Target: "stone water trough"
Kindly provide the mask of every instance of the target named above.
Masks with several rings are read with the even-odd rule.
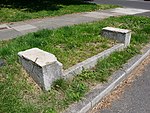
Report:
[[[94,67],[97,63],[97,61],[109,55],[113,52],[116,51],[121,50],[126,47],[130,44],[131,32],[131,30],[108,27],[102,29],[102,36],[116,40],[120,43],[107,50],[104,51],[84,61],[73,66],[66,70],[63,70],[63,66],[57,59],[53,54],[46,52],[37,48],[33,48],[28,50],[22,51],[18,53],[20,63],[21,63],[23,67],[27,72],[33,79],[42,89],[47,91],[51,89],[51,86],[54,81],[61,78],[67,79],[81,73],[85,69],[89,69]]]

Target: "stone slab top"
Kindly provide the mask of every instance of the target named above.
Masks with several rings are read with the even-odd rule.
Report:
[[[31,61],[36,63],[37,64],[42,67],[49,64],[53,64],[52,63],[57,61],[57,57],[56,59],[55,55],[52,54],[37,48],[33,48],[31,49],[27,49],[29,50],[22,51],[18,53],[19,56]]]
[[[111,27],[106,27],[101,30],[107,30],[115,32],[126,33],[131,32],[131,30],[123,29]]]

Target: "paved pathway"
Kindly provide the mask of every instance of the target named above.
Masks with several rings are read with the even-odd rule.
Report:
[[[118,8],[114,9],[101,11],[88,12],[75,14],[71,14],[62,16],[49,18],[39,19],[31,20],[22,22],[18,22],[5,24],[0,25],[0,40],[6,40],[14,38],[18,36],[20,36],[30,32],[34,32],[43,29],[51,29],[58,28],[63,26],[67,26],[77,24],[88,22],[96,21],[113,16],[128,15],[139,14],[149,12],[150,10],[137,9],[129,8]]]
[[[125,92],[124,93],[119,100],[114,101],[111,103],[111,107],[102,109],[100,110],[95,111],[94,113],[150,113],[150,61],[147,66],[144,68],[144,72],[140,76],[135,79],[133,83],[131,83],[130,87],[126,88]],[[137,72],[136,74],[138,74]]]

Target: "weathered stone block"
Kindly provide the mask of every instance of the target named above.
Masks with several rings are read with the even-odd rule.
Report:
[[[113,39],[125,44],[125,47],[129,45],[130,44],[131,34],[131,30],[116,28],[110,27],[106,27],[102,29],[102,36]]]
[[[47,91],[48,89],[49,91],[53,82],[54,81],[58,79],[63,76],[62,69],[62,65],[53,54],[46,52],[37,48],[34,48],[24,51],[18,53],[19,56],[19,60],[22,65],[29,74],[42,89]]]

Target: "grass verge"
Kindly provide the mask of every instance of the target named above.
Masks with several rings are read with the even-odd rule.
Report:
[[[25,20],[30,19],[41,18],[51,16],[58,16],[66,14],[76,13],[81,12],[85,12],[97,10],[101,9],[101,10],[113,8],[117,7],[118,6],[110,5],[98,5],[90,3],[86,3],[81,0],[68,0],[70,1],[62,0],[48,0],[50,1],[44,0],[40,0],[32,1],[26,0],[25,2],[23,1],[18,0],[13,2],[13,0],[3,0],[5,1],[0,1],[0,23],[8,22],[12,22]]]
[[[66,34],[61,30],[66,28],[66,27],[51,31],[44,30],[37,33],[33,33],[17,39],[11,40],[7,42],[0,42],[0,58],[7,60],[7,65],[0,68],[0,104],[1,112],[22,112],[26,113],[26,112],[30,113],[35,112],[52,113],[59,112],[65,109],[70,104],[81,99],[85,94],[89,89],[90,91],[91,86],[101,82],[105,82],[112,73],[118,69],[132,57],[137,54],[140,53],[140,49],[146,44],[150,41],[150,19],[145,17],[131,16],[125,16],[121,17],[113,17],[97,22],[69,27],[64,31],[70,31]],[[91,34],[99,33],[99,30],[107,26],[117,27],[121,28],[130,29],[134,32],[132,32],[131,46],[124,50],[125,51],[116,52],[112,54],[108,57],[98,62],[97,66],[92,70],[85,71],[81,74],[77,76],[72,80],[68,81],[61,80],[57,80],[54,84],[52,90],[44,93],[37,88],[32,81],[17,62],[17,51],[14,45],[15,44],[18,48],[25,49],[36,46],[40,47],[42,49],[46,50],[47,47],[44,48],[43,45],[45,45],[46,41],[42,42],[45,38],[40,35],[42,32],[47,35],[53,36],[55,35],[50,35],[50,33],[54,34],[54,32],[58,31],[61,33],[57,36],[61,37],[62,33],[68,40],[68,33],[74,34],[71,31],[72,28],[77,29],[82,32],[81,34],[88,39],[90,39]],[[73,46],[69,47],[70,43],[66,46],[62,46],[70,50],[74,49],[79,46]],[[54,47],[56,49],[60,42],[55,41],[56,38],[53,38],[48,43],[53,40],[56,44]],[[82,31],[86,28],[88,28],[84,31],[88,31],[87,34]],[[78,45],[78,43],[74,42],[72,44]],[[37,44],[39,40],[41,42]],[[82,40],[86,38],[81,38]],[[67,41],[71,42],[72,40]],[[34,38],[30,36],[34,36]],[[36,41],[34,41],[38,39],[36,43]]]

